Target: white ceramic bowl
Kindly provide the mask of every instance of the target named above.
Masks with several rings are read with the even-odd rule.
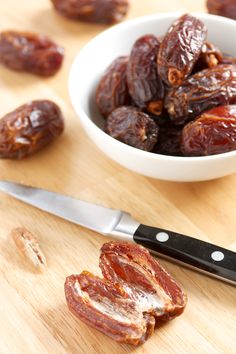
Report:
[[[198,181],[214,179],[220,177],[231,174],[236,172],[236,151],[226,153],[207,157],[174,157],[161,155],[143,151],[129,146],[116,140],[102,131],[104,122],[97,110],[95,102],[95,92],[97,84],[107,66],[118,56],[129,54],[132,46],[138,37],[150,33],[160,36],[165,34],[171,23],[181,15],[177,13],[166,13],[142,17],[122,23],[111,28],[102,33],[89,42],[80,52],[75,59],[71,69],[69,80],[69,91],[73,106],[84,128],[91,139],[106,155],[120,164],[131,170],[149,177],[172,181]],[[235,36],[236,34],[236,21],[231,20],[221,17],[204,14],[193,14],[206,24],[208,29],[208,38],[223,51],[232,55],[236,56]]]

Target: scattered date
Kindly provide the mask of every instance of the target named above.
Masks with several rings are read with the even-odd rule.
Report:
[[[141,111],[137,108],[128,106],[123,106],[113,111],[109,116],[107,120],[106,128],[106,132],[111,136],[118,140],[136,148],[147,151],[151,151],[157,142],[159,129],[155,121],[151,118],[145,113]]]
[[[161,265],[158,261],[151,257],[148,251],[141,246],[128,243],[114,242],[110,242],[103,245],[101,252],[99,265],[103,274],[103,279],[95,276],[89,272],[85,271],[78,275],[72,275],[67,278],[65,284],[65,293],[68,306],[72,313],[87,324],[100,331],[117,341],[134,345],[138,345],[143,343],[151,336],[154,331],[156,324],[161,323],[179,315],[183,312],[186,305],[187,299],[186,295],[183,290]]]
[[[147,108],[148,111],[153,114],[160,115],[162,111],[164,95],[164,86],[158,74],[157,67],[157,57],[160,46],[159,40],[153,35],[145,35],[136,41],[133,46],[128,64],[127,73],[127,79],[129,92],[135,104],[141,108]]]
[[[196,120],[186,125],[183,130],[182,141],[182,151],[185,156],[204,156],[225,153],[236,149],[236,105],[229,105],[227,106],[221,106],[205,112]]]
[[[45,36],[27,32],[7,31],[0,32],[0,63],[13,70],[30,72],[30,73],[41,76],[52,76],[59,70],[62,64],[64,55],[64,49]]]
[[[129,0],[67,0],[51,0],[56,10],[66,17],[72,19],[86,22],[110,24],[115,23],[120,21],[124,18],[128,11],[129,7]]]
[[[64,129],[64,121],[59,107],[51,101],[45,100],[36,100],[21,106],[15,110],[5,115],[0,121],[0,158],[5,159],[20,159],[29,156],[38,151],[50,143],[62,133]]]
[[[97,106],[100,112],[106,119],[110,113],[118,107],[131,104],[131,98],[129,94],[128,89],[126,77],[127,66],[128,62],[128,57],[124,56],[123,57],[119,57],[113,61],[111,65],[107,69],[100,81],[96,93],[96,100]]]
[[[212,14],[218,15],[236,20],[236,1],[234,0],[207,0],[207,4],[208,12]]]
[[[199,20],[191,15],[185,14],[176,21],[170,28],[161,43],[158,58],[158,71],[160,76],[166,85],[173,87],[180,86],[189,74],[191,73],[194,66],[200,55],[202,47],[206,39],[207,30],[204,24]]]
[[[188,121],[192,120],[203,112],[217,106],[232,104],[236,104],[236,66],[228,65],[219,65],[211,69],[207,69],[199,72],[188,78],[183,85],[175,89],[170,90],[165,101],[165,106],[173,123],[178,124],[183,124]]]

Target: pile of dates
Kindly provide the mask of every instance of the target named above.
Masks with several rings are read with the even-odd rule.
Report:
[[[228,55],[224,54],[207,39],[207,29],[203,22],[186,13],[173,23],[164,37],[157,37],[151,34],[144,35],[135,42],[129,56],[122,56],[114,60],[103,75],[97,87],[96,98],[97,106],[101,114],[105,119],[105,130],[109,135],[126,144],[146,151],[173,156],[206,156],[236,150],[236,59]]]
[[[167,272],[160,264],[157,260],[152,257],[146,249],[139,245],[122,242],[107,242],[102,246],[99,265],[103,275],[103,279],[87,271],[84,271],[77,275],[72,275],[66,278],[65,287],[65,294],[68,306],[71,312],[77,317],[92,327],[102,332],[117,341],[134,345],[138,345],[144,343],[152,334],[156,326],[165,322],[179,315],[183,312],[187,302],[187,297],[183,289]]]

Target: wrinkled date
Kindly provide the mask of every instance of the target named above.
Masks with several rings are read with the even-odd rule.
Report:
[[[20,107],[4,116],[0,121],[0,158],[5,159],[20,159],[28,156],[40,150],[50,143],[62,133],[64,128],[64,123],[60,109],[55,103],[47,100],[39,100],[37,101],[33,101]]]
[[[209,13],[222,16],[231,18],[236,20],[236,4],[235,0],[207,0],[207,6]]]
[[[189,74],[191,73],[194,66],[200,55],[202,47],[206,39],[207,31],[206,27],[201,21],[190,15],[186,14],[181,17],[172,25],[161,43],[161,44],[158,56],[158,71],[161,78],[167,85],[175,87],[180,86]]]
[[[211,43],[208,41],[206,41],[203,46],[199,58],[196,63],[193,70],[193,73],[209,68],[213,68],[215,66],[223,63],[223,55],[219,49]]]
[[[145,35],[136,41],[132,49],[128,65],[127,74],[127,81],[130,95],[137,106],[141,108],[146,108],[150,112],[158,115],[162,112],[164,93],[164,86],[157,72],[157,55],[159,50],[160,44],[159,40],[153,35]]]
[[[71,19],[87,22],[101,23],[110,24],[115,23],[122,20],[128,12],[129,6],[129,0],[51,0],[55,8],[63,15]]]
[[[182,143],[182,150],[185,156],[203,156],[223,153],[236,150],[236,105],[223,106],[218,107],[203,113],[199,118],[185,126],[183,130]]]
[[[175,89],[170,90],[166,97],[165,104],[171,119],[176,124],[182,124],[192,119],[193,119],[204,111],[208,110],[217,106],[232,104],[236,104],[236,66],[226,65],[220,65],[210,69],[203,70],[188,78],[183,85]]]
[[[106,118],[112,111],[121,106],[131,104],[131,98],[129,94],[127,85],[126,76],[127,67],[128,61],[128,57],[120,57],[115,60],[112,63],[107,69],[105,73],[101,79],[97,88],[96,95],[96,100],[97,106],[101,114]]]
[[[155,323],[159,320],[166,320],[182,313],[186,304],[186,296],[181,288],[175,281],[148,252],[143,247],[126,243],[112,242],[103,245],[101,252],[100,263],[100,267],[103,273],[104,279],[99,278],[88,272],[83,272],[78,275],[72,275],[67,278],[65,284],[65,293],[68,306],[72,313],[89,325],[118,341],[135,345],[142,344],[154,331]]]
[[[159,129],[155,121],[151,118],[145,113],[134,107],[125,106],[118,108],[111,113],[107,119],[106,130],[108,134],[116,139],[129,145],[146,151],[151,151],[157,142]]]
[[[182,128],[183,127],[176,126],[170,123],[167,123],[160,126],[158,141],[155,147],[153,152],[160,154],[174,156],[182,156],[181,146]]]
[[[21,71],[26,71],[41,76],[50,76],[55,74],[59,69],[61,67],[64,55],[64,49],[56,44],[48,38],[44,36],[32,33],[10,31],[0,32],[0,63],[11,69]]]

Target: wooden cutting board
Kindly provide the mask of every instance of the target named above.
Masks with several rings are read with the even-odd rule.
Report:
[[[147,343],[136,349],[126,345],[121,345],[85,325],[70,314],[66,305],[63,286],[66,276],[86,269],[99,274],[98,261],[100,246],[107,240],[102,236],[28,206],[1,193],[0,198],[0,315],[1,321],[0,354],[48,354],[71,353],[76,354],[117,353],[236,353],[236,291],[234,287],[163,261],[164,266],[182,283],[188,294],[188,303],[185,313],[180,317],[157,330]],[[75,54],[92,38],[106,28],[105,26],[76,23],[62,18],[53,11],[49,0],[31,1],[8,0],[0,2],[0,29],[11,29],[30,30],[48,34],[66,48],[66,57],[63,68],[54,78],[42,79],[29,75],[12,72],[0,66],[1,116],[23,103],[32,99],[47,98],[54,100],[62,107],[66,120],[66,130],[64,135],[50,147],[34,156],[23,161],[0,161],[0,178],[12,180],[49,189],[115,208],[120,208],[131,212],[134,217],[144,223],[182,232],[236,251],[236,240],[235,236],[236,224],[235,212],[236,198],[236,175],[209,182],[188,184],[164,182],[146,178],[130,172],[114,163],[102,154],[88,138],[82,128],[72,109],[67,90],[67,81],[69,69]],[[20,257],[9,239],[9,231],[16,226],[25,226],[37,235],[48,260],[48,269],[42,274],[36,274]],[[156,12],[177,11],[205,11],[204,1],[180,0],[133,0],[129,16],[131,18]]]

